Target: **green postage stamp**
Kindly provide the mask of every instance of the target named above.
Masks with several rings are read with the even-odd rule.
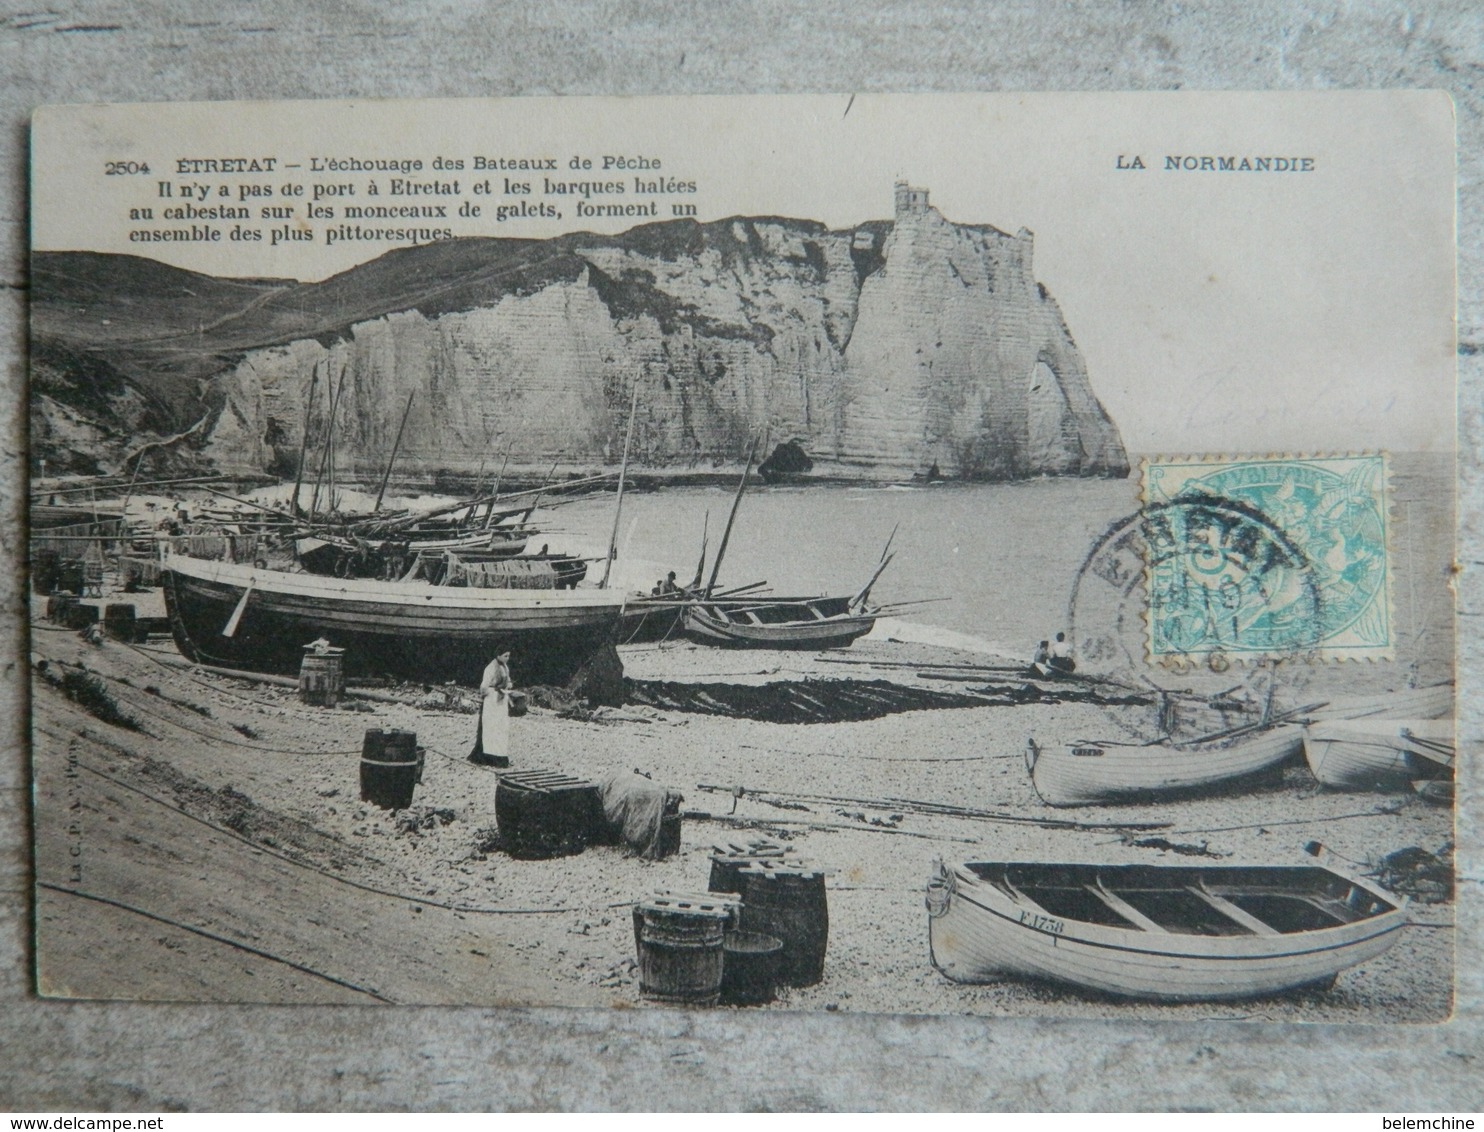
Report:
[[[1317,660],[1390,659],[1394,649],[1388,557],[1387,460],[1384,453],[1305,458],[1150,459],[1143,464],[1148,648],[1151,661],[1223,658],[1246,660],[1301,655]]]

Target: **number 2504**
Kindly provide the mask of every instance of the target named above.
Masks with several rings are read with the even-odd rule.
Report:
[[[147,174],[151,171],[146,163],[131,161],[106,161],[105,166],[105,176],[135,174]]]

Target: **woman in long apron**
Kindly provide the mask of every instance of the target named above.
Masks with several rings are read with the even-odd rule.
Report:
[[[469,760],[476,764],[497,767],[509,767],[509,693],[512,683],[508,662],[510,654],[506,652],[495,658],[485,669],[480,686],[482,701],[478,727]]]

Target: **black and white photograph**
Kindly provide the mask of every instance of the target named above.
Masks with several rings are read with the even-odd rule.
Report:
[[[1454,1008],[1456,361],[1453,108],[1439,91],[841,95],[56,105],[35,112],[31,145],[29,591],[36,993],[47,998],[186,1003],[365,1004],[1377,1024],[1446,1022]]]

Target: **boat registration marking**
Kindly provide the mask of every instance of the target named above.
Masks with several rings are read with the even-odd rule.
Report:
[[[1063,921],[1026,910],[1022,910],[1019,915],[1019,922],[1034,929],[1060,935],[1064,933],[1065,926]]]
[[[1090,746],[1073,746],[1070,751],[1074,757],[1102,757],[1105,753],[1102,748]]]

